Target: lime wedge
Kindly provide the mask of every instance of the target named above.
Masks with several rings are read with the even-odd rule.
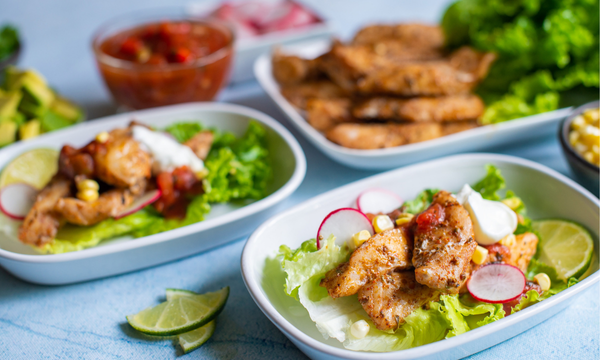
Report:
[[[593,241],[589,232],[580,225],[573,222],[562,220],[549,219],[547,220],[534,221],[532,225],[534,230],[540,235],[540,251],[539,260],[555,268],[560,278],[565,281],[571,277],[578,277],[584,273],[590,265],[593,253]]]
[[[205,325],[209,322],[215,319],[218,314],[223,310],[229,294],[229,286],[218,291],[199,295],[181,296],[169,301],[164,302],[154,307],[148,308],[134,315],[127,316],[127,320],[132,327],[141,332],[152,335],[164,336],[181,334],[196,329]]]
[[[185,354],[190,352],[196,349],[204,344],[213,334],[216,328],[215,323],[215,319],[206,325],[178,336],[179,343],[184,353]]]
[[[13,183],[26,183],[38,189],[42,189],[58,171],[58,163],[59,151],[52,149],[36,149],[24,153],[13,160],[5,167],[0,175],[0,188]]]
[[[166,300],[168,301],[173,300],[179,297],[186,296],[198,295],[199,294],[189,290],[181,289],[167,288],[166,291]]]

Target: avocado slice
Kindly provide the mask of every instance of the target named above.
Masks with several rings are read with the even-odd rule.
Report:
[[[36,71],[31,69],[24,71],[19,71],[16,67],[12,66],[6,69],[5,72],[6,79],[5,82],[5,88],[10,91],[11,90],[20,90],[25,83],[33,83],[41,87],[48,88],[47,83],[43,76]]]
[[[17,108],[22,97],[21,93],[17,91],[13,91],[9,92],[4,92],[0,93],[0,118],[8,117],[9,118],[14,116],[17,112]]]
[[[81,112],[78,107],[67,100],[59,96],[57,96],[52,104],[51,103],[50,109],[58,115],[72,122],[78,121],[81,117]]]
[[[38,119],[34,119],[22,124],[19,128],[19,136],[21,140],[25,140],[33,138],[40,135],[41,131],[41,123]]]
[[[54,92],[44,84],[39,83],[38,81],[31,77],[28,77],[23,80],[22,85],[22,89],[36,104],[41,106],[47,108],[51,105],[55,98]]]
[[[3,146],[8,145],[16,141],[17,124],[13,122],[2,122],[4,123],[0,123],[0,147]]]
[[[40,118],[48,109],[37,104],[26,94],[23,98],[19,105],[18,110],[28,117],[33,118]]]
[[[72,122],[57,114],[54,111],[48,110],[40,117],[41,123],[41,127],[44,132],[47,132],[56,130],[72,125]]]

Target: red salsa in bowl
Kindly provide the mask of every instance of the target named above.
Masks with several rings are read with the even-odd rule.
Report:
[[[140,109],[194,101],[207,101],[213,99],[227,81],[232,62],[234,37],[232,31],[225,25],[213,20],[203,20],[180,19],[176,20],[148,22],[115,30],[107,29],[96,36],[93,45],[97,63],[101,74],[108,88],[118,103],[132,109]]]

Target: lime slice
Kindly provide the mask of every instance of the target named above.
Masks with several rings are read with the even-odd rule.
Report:
[[[184,353],[185,354],[190,352],[196,349],[204,344],[213,334],[216,328],[215,323],[215,319],[206,325],[178,336],[179,343]]]
[[[152,335],[164,336],[181,334],[198,328],[215,319],[218,314],[222,311],[229,295],[229,286],[218,291],[199,295],[181,296],[169,301],[164,302],[154,307],[148,308],[134,315],[127,316],[127,320],[132,327],[141,332]]]
[[[4,169],[0,175],[0,188],[13,183],[26,183],[38,189],[42,189],[58,171],[58,163],[59,151],[52,149],[35,149],[22,154],[10,162]]]
[[[166,300],[168,301],[173,300],[179,297],[186,296],[190,296],[197,295],[199,294],[189,290],[181,289],[168,288],[167,290],[166,288]]]
[[[532,225],[534,230],[540,235],[540,253],[539,260],[555,268],[560,278],[565,281],[571,277],[578,277],[584,273],[590,265],[593,253],[593,241],[589,232],[581,226],[573,222],[562,220],[549,219],[547,220],[534,221]]]

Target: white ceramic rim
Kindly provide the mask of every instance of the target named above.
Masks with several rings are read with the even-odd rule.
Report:
[[[263,89],[288,117],[307,137],[332,153],[366,159],[388,156],[401,156],[407,154],[436,147],[450,146],[454,143],[468,140],[474,137],[485,136],[497,131],[508,131],[521,128],[524,124],[531,126],[547,122],[549,118],[563,118],[569,115],[573,108],[569,107],[495,124],[487,125],[434,139],[422,142],[383,149],[363,150],[347,148],[336,144],[330,141],[320,132],[312,127],[296,109],[292,104],[285,99],[278,89],[272,86],[275,81],[271,73],[263,71],[263,67],[270,66],[271,55],[267,53],[260,56],[254,63],[254,74]],[[318,43],[323,40],[305,42],[305,44]]]
[[[124,115],[131,118],[147,116],[160,116],[161,112],[167,115],[172,112],[189,110],[202,111],[212,111],[242,115],[256,120],[268,126],[284,140],[293,152],[296,165],[291,178],[280,188],[265,198],[221,216],[176,229],[137,239],[133,241],[128,241],[61,254],[39,255],[30,255],[14,253],[0,248],[0,257],[20,262],[35,263],[55,263],[78,260],[134,249],[166,241],[174,240],[178,238],[232,222],[267,209],[291,195],[302,184],[306,171],[306,159],[302,149],[296,139],[285,127],[268,115],[256,110],[244,106],[232,104],[207,102],[208,103],[192,103],[168,106],[119,114],[80,124],[59,131],[63,132],[78,131],[90,124],[98,124],[98,122],[121,122]],[[57,134],[53,132],[42,136]]]
[[[271,304],[269,300],[261,290],[259,279],[254,278],[254,270],[252,256],[253,249],[264,230],[290,213],[319,202],[324,198],[329,197],[332,192],[342,192],[366,180],[374,180],[378,178],[386,177],[395,172],[424,167],[433,167],[446,161],[463,158],[464,163],[474,159],[484,159],[489,162],[500,161],[528,167],[543,173],[560,181],[572,188],[600,207],[600,201],[588,191],[567,177],[543,165],[517,157],[487,153],[471,153],[445,157],[405,167],[362,179],[322,194],[293,207],[263,223],[250,237],[245,245],[241,259],[241,269],[244,282],[251,296],[260,309],[276,326],[308,347],[329,355],[347,359],[387,359],[416,358],[429,356],[439,352],[463,345],[477,339],[485,337],[535,315],[551,307],[556,303],[561,302],[584,290],[600,280],[600,271],[595,272],[577,284],[544,301],[508,317],[452,338],[410,349],[384,353],[355,351],[333,347],[310,337],[286,320]]]

